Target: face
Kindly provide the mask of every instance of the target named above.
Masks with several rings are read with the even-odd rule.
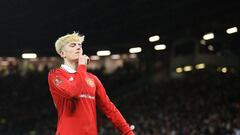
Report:
[[[77,61],[80,53],[82,54],[82,45],[80,43],[76,42],[71,42],[73,43],[70,43],[64,46],[61,51],[60,54],[61,57],[69,61]]]

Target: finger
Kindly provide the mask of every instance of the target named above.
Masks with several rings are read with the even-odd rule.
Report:
[[[83,56],[87,59],[89,59],[89,57],[88,56],[84,54]]]
[[[87,64],[91,63],[90,62],[90,58],[87,59]]]
[[[87,55],[86,58],[88,61],[90,59]]]
[[[90,58],[86,55],[84,55],[84,56],[88,65],[89,61],[90,63]]]
[[[80,55],[84,54],[83,53],[83,50],[81,48],[80,50]]]

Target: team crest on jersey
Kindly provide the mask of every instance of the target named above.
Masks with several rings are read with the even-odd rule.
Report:
[[[56,77],[54,81],[55,85],[57,86],[62,83],[62,80],[58,77]]]
[[[87,78],[85,79],[87,84],[91,87],[95,87],[95,85],[94,81],[90,78]]]
[[[70,76],[69,81],[73,81],[74,79],[75,78],[71,77]]]

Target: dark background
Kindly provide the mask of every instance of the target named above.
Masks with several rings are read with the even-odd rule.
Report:
[[[62,1],[54,0],[42,1],[20,0],[1,0],[0,17],[1,15],[0,24],[1,47],[0,54],[6,56],[19,56],[24,52],[35,52],[40,56],[56,56],[53,45],[58,37],[74,31],[77,31],[86,35],[86,40],[84,48],[87,54],[94,54],[101,49],[109,49],[118,53],[127,52],[130,47],[147,45],[149,37],[156,34],[160,35],[161,40],[169,46],[178,39],[184,37],[189,37],[202,38],[203,35],[209,32],[215,32],[217,38],[225,34],[225,29],[235,26],[239,26],[240,22],[239,13],[239,2],[235,0],[224,1],[204,0],[186,0],[182,1],[172,0],[151,0],[117,1],[98,0],[78,1]]]

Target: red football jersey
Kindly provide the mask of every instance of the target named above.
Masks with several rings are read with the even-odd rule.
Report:
[[[118,128],[123,135],[133,135],[133,132],[119,111],[115,106],[109,99],[103,86],[99,79],[94,75],[87,72],[85,65],[79,65],[76,72],[72,69],[72,73],[64,64],[61,68],[54,69],[49,72],[48,78],[49,88],[55,105],[58,113],[58,119],[56,135],[97,135],[97,130],[96,105],[102,110],[109,120],[113,123],[116,128]]]

